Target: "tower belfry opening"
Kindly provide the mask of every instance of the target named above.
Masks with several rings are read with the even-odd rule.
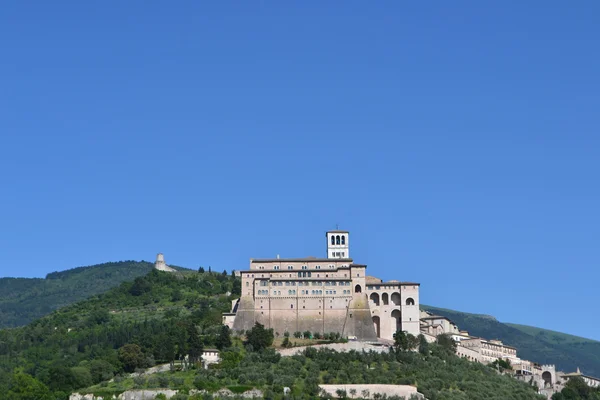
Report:
[[[336,230],[338,229],[326,232],[327,244],[327,259],[350,259],[349,246],[349,232],[342,230]]]

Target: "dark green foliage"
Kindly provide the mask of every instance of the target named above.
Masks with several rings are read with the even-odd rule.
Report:
[[[145,275],[153,269],[153,264],[147,262],[124,261],[118,262],[101,264],[87,267],[82,267],[60,272],[54,272],[47,275],[46,279],[8,278],[0,278],[0,328],[24,325],[57,309],[95,295],[100,294],[126,281],[130,281],[139,276]]]
[[[422,334],[418,336],[419,344],[419,353],[423,355],[429,355],[429,344],[424,336]]]
[[[450,334],[442,334],[437,336],[437,342],[442,350],[448,353],[449,354],[455,354],[457,345]]]
[[[108,380],[114,377],[117,382],[118,374],[159,363],[168,363],[189,354],[192,360],[197,360],[203,347],[215,347],[221,325],[221,313],[229,310],[231,298],[222,294],[239,286],[239,279],[221,274],[168,273],[152,270],[148,275],[137,278],[136,282],[126,282],[106,293],[63,308],[24,327],[0,330],[0,393],[7,393],[15,379],[26,379],[29,375],[36,382],[52,391],[52,399],[64,400],[77,389]],[[174,304],[173,295],[178,290],[181,294],[182,300]],[[25,374],[16,376],[15,367],[22,367]],[[162,383],[148,380],[148,384],[157,385]]]
[[[490,367],[496,369],[500,372],[503,372],[508,370],[512,370],[512,366],[509,360],[499,359],[498,359],[490,364],[489,365]]]
[[[216,346],[219,350],[223,350],[225,348],[231,347],[232,343],[231,336],[231,331],[228,326],[224,325],[220,328],[220,330],[219,334],[216,340]]]
[[[254,327],[246,333],[246,344],[251,346],[253,351],[260,351],[272,345],[274,338],[273,329],[265,329],[264,324],[256,323]]]
[[[396,352],[405,351],[411,351],[417,348],[419,344],[419,339],[413,335],[409,333],[405,333],[404,331],[397,331],[394,335],[394,348]]]
[[[552,396],[552,400],[600,400],[600,388],[592,388],[587,385],[581,377],[573,377],[565,384],[565,388],[559,393],[557,393]]]
[[[293,390],[290,398],[301,399],[318,398],[318,384],[328,383],[337,384],[362,383],[398,384],[416,384],[419,391],[432,400],[541,400],[533,388],[508,376],[502,375],[484,365],[469,362],[448,353],[436,343],[430,345],[433,354],[426,356],[415,352],[387,353],[367,353],[352,351],[345,353],[340,353],[327,349],[318,350],[309,347],[300,355],[289,357],[279,357],[271,348],[261,352],[249,352],[237,363],[222,364],[219,369],[198,370],[194,383],[197,387],[213,391],[234,384],[260,388],[265,393],[265,397],[281,399],[283,387],[289,387]],[[221,355],[228,360],[230,351],[224,351]]]
[[[125,371],[130,373],[134,371],[139,368],[145,367],[146,361],[145,363],[146,358],[139,345],[133,344],[127,344],[119,349],[119,360],[122,364]]]
[[[195,325],[189,324],[187,328],[188,337],[187,342],[187,353],[189,357],[190,362],[195,363],[199,361],[201,357],[203,350],[203,343],[197,330]]]
[[[537,362],[541,364],[555,364],[558,370],[575,371],[577,367],[591,376],[600,376],[600,342],[531,327],[501,323],[491,316],[465,313],[451,310],[422,305],[422,309],[430,311],[437,315],[442,315],[452,320],[462,329],[466,330],[472,335],[485,338],[501,340],[506,344],[517,348],[519,357]]]
[[[17,371],[11,378],[8,385],[7,391],[2,394],[6,399],[15,400],[52,400],[53,398],[47,386],[42,383],[31,376],[20,371]]]

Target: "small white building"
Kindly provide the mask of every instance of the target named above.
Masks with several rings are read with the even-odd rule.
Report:
[[[219,350],[215,349],[204,349],[201,357],[204,368],[208,368],[208,365],[213,364],[219,363],[220,361]]]

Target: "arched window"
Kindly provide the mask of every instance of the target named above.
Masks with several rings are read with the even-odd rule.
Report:
[[[294,307],[292,303],[290,308],[293,309]]]
[[[344,245],[345,245],[345,235],[342,235],[341,238],[341,244]]]
[[[383,293],[382,296],[381,295],[383,305],[388,305],[389,303],[389,297],[387,293]]]
[[[414,299],[410,298],[407,298],[406,301],[406,305],[415,305]]]
[[[392,301],[394,305],[400,305],[401,303],[401,297],[399,293],[395,292],[391,295],[391,301]]]
[[[402,331],[402,325],[401,312],[398,310],[393,310],[391,314],[391,316],[395,321],[395,331]]]
[[[373,316],[372,319],[375,331],[378,338],[379,338],[381,334],[380,329],[380,317],[378,316]]]
[[[311,277],[311,272],[308,272],[308,277]]]
[[[336,244],[339,245],[340,245],[340,237],[338,234],[336,237]]]
[[[370,296],[370,300],[377,306],[379,306],[379,297],[378,293],[372,293]]]
[[[333,234],[331,237],[331,245],[335,245],[335,237]]]
[[[356,285],[355,288],[355,293],[360,293],[362,292],[361,287],[360,285]]]

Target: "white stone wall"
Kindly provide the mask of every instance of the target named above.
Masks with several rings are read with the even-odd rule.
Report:
[[[425,398],[415,387],[407,385],[370,384],[343,384],[327,385],[323,384],[318,386],[324,391],[334,398],[338,398],[337,391],[342,390],[346,392],[347,398],[365,398],[374,399],[376,394],[385,395],[389,397],[394,396],[407,399],[407,400],[412,398],[423,399]],[[362,394],[364,393],[368,393],[367,397]]]

